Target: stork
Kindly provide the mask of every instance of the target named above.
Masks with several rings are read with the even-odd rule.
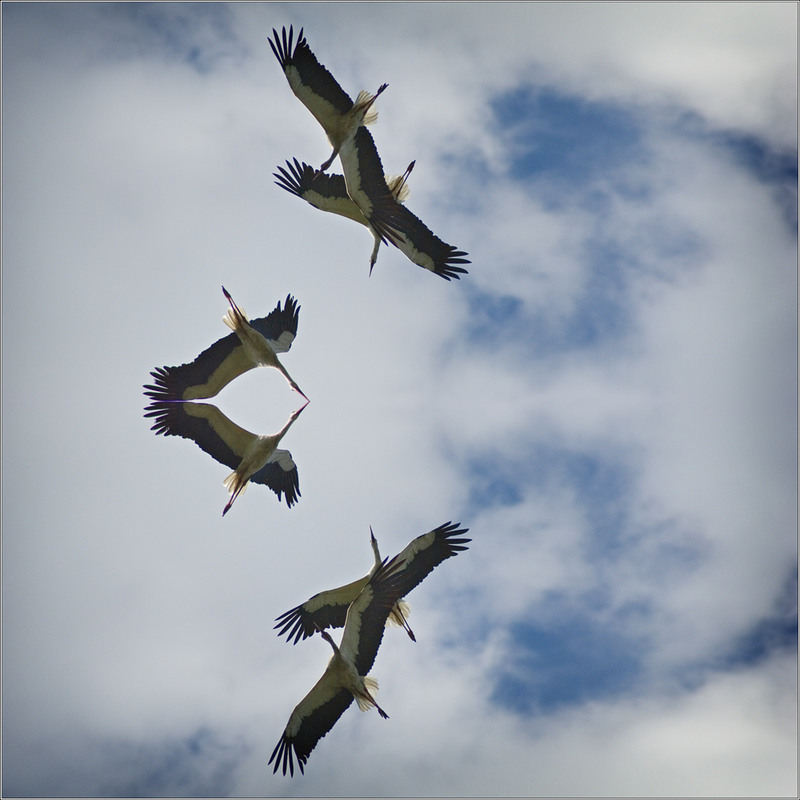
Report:
[[[416,162],[412,161],[403,176],[394,176],[387,178],[387,186],[399,205],[391,212],[396,228],[391,243],[400,249],[412,262],[429,270],[447,280],[460,278],[460,273],[467,273],[466,269],[456,265],[471,262],[464,258],[467,254],[444,242],[436,236],[414,215],[401,205],[409,194],[407,178]],[[287,169],[280,166],[274,176],[280,187],[303,199],[316,208],[350,218],[369,227],[375,239],[374,248],[370,258],[370,275],[376,261],[381,239],[355,203],[349,197],[343,175],[320,173],[307,164],[301,163],[295,158],[293,163],[286,161]]]
[[[278,635],[287,635],[287,641],[297,642],[329,627],[337,628],[344,626],[349,606],[380,568],[382,562],[377,542],[370,526],[370,536],[374,559],[374,565],[365,577],[335,589],[320,592],[296,607],[278,617],[274,628],[279,630]],[[459,528],[459,523],[448,522],[414,539],[395,557],[409,591],[419,584],[432,570],[446,559],[466,549],[470,538],[456,538],[467,532],[468,528]],[[399,597],[387,619],[387,623],[403,627],[413,641],[417,641],[406,620],[410,609],[405,600]]]
[[[278,449],[278,444],[305,407],[308,401],[291,415],[281,430],[272,435],[256,435],[235,424],[213,404],[194,402],[152,402],[145,411],[145,417],[155,417],[155,423],[150,429],[166,436],[179,436],[192,440],[216,460],[234,470],[223,482],[231,495],[222,512],[224,516],[237,498],[246,488],[249,482],[264,484],[277,494],[279,502],[283,493],[288,507],[292,507],[300,495],[297,468],[288,450]]]
[[[377,111],[371,107],[378,96],[387,88],[387,84],[382,84],[374,95],[364,90],[360,91],[355,103],[324,66],[320,64],[309,47],[301,29],[296,44],[293,49],[293,29],[291,25],[288,35],[284,26],[281,37],[273,27],[273,38],[268,40],[294,94],[308,109],[322,126],[333,148],[330,158],[321,165],[320,170],[324,172],[332,163],[348,135],[359,126],[372,124],[377,118]]]
[[[297,331],[299,308],[295,299],[289,294],[282,309],[280,302],[268,316],[250,321],[223,286],[222,290],[231,307],[223,318],[223,322],[234,332],[219,340],[204,351],[192,362],[178,366],[158,368],[150,373],[156,383],[144,386],[146,395],[156,402],[204,399],[213,397],[235,378],[255,367],[268,366],[278,369],[285,377],[294,390],[308,399],[280,362],[276,354],[289,351]]]
[[[348,608],[341,643],[338,648],[327,631],[321,631],[321,636],[333,647],[333,654],[322,677],[294,709],[282,736],[272,753],[268,763],[274,763],[273,773],[282,767],[283,774],[294,775],[294,759],[295,755],[301,774],[310,754],[320,739],[328,733],[355,698],[360,710],[364,711],[374,706],[383,719],[388,717],[375,700],[374,694],[378,687],[377,681],[368,674],[373,665],[382,640],[386,620],[396,602],[407,589],[407,578],[397,557],[389,563],[383,562],[360,591]]]
[[[276,184],[287,191],[305,200],[318,209],[338,214],[360,223],[369,228],[374,238],[374,247],[370,259],[370,272],[375,262],[382,239],[347,193],[345,181],[342,175],[319,172],[306,163],[301,163],[295,158],[293,163],[286,161],[287,170],[279,166],[277,172],[273,174],[276,179]],[[389,190],[398,203],[404,202],[409,193],[407,179],[416,162],[412,161],[403,175],[387,177],[386,182]]]

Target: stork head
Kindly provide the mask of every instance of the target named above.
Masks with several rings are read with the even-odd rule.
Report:
[[[377,541],[370,525],[370,542],[373,552],[374,556],[374,560],[373,573],[379,569],[381,564],[381,557]]]
[[[290,415],[290,418],[292,422],[298,417],[308,404],[310,402],[308,398],[304,395],[303,396],[306,402],[299,408]]]
[[[306,397],[306,402],[298,409],[291,414],[282,429],[275,435],[276,439],[276,444],[280,441],[287,432],[291,426],[308,404],[309,400]]]

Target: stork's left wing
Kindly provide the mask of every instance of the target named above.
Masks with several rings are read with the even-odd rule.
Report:
[[[458,265],[470,263],[466,252],[446,243],[438,237],[417,217],[405,206],[400,205],[392,212],[392,219],[398,233],[392,243],[399,249],[414,263],[432,272],[449,281],[453,278],[458,279],[469,271]]]
[[[293,47],[293,28],[291,25],[288,34],[284,26],[281,36],[273,28],[273,38],[268,41],[285,74],[290,87],[294,93],[327,131],[335,120],[352,109],[353,101],[332,75],[317,59],[309,47],[301,29],[298,35],[296,46]]]
[[[361,211],[348,195],[343,175],[319,172],[306,163],[301,163],[295,158],[294,163],[286,161],[287,169],[277,167],[278,171],[274,176],[278,185],[287,191],[301,198],[313,206],[321,210],[338,214],[349,218],[364,225],[369,224]]]
[[[230,333],[202,352],[191,362],[176,366],[166,366],[157,368],[150,373],[155,382],[144,386],[146,395],[157,402],[202,399],[207,399],[215,396],[233,379],[256,366],[245,351],[238,336],[234,333]]]
[[[320,739],[327,734],[354,700],[354,694],[334,680],[330,672],[327,670],[311,690],[295,708],[284,731],[269,760],[268,764],[274,763],[273,774],[281,767],[284,776],[289,769],[290,776],[294,775],[294,758],[296,757],[300,772],[304,773],[304,766],[310,754]]]

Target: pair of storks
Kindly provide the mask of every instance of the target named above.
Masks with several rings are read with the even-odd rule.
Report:
[[[403,598],[441,562],[467,548],[466,530],[450,522],[418,537],[394,558],[381,560],[377,542],[370,528],[374,565],[365,577],[336,589],[321,592],[277,618],[276,630],[294,644],[319,632],[334,650],[323,676],[295,709],[268,762],[293,776],[295,756],[301,772],[316,743],[329,732],[354,699],[362,711],[374,706],[383,718],[389,717],[374,700],[378,682],[368,675],[377,654],[386,624],[401,625],[416,642],[407,620],[409,607]],[[323,126],[334,149],[319,171],[295,160],[275,175],[280,186],[321,209],[346,216],[368,226],[376,241],[370,260],[370,274],[381,242],[391,242],[417,264],[448,280],[466,272],[464,252],[443,242],[401,204],[409,191],[406,182],[414,161],[402,177],[386,180],[374,141],[365,126],[377,117],[371,106],[387,85],[381,86],[374,96],[362,91],[354,103],[311,52],[300,30],[296,47],[292,49],[293,32],[284,30],[269,41],[293,91]],[[293,389],[309,400],[276,357],[289,350],[297,331],[298,305],[291,295],[266,317],[250,321],[223,287],[231,308],[223,319],[233,332],[202,352],[193,363],[153,370],[154,383],[145,387],[151,400],[144,416],[155,417],[155,433],[187,437],[235,471],[224,481],[231,494],[223,515],[250,481],[266,484],[291,507],[299,495],[297,469],[289,452],[276,447],[306,405],[294,412],[281,430],[272,436],[257,436],[237,426],[212,404],[191,402],[212,397],[237,376],[257,366],[272,366],[282,372]],[[339,154],[345,176],[323,173]],[[345,627],[339,647],[325,630],[330,627]]]
[[[461,265],[468,263],[467,254],[437,237],[403,203],[408,193],[407,178],[415,164],[413,160],[402,176],[386,179],[381,161],[372,136],[366,127],[378,118],[373,105],[377,97],[388,87],[382,84],[374,95],[362,90],[354,102],[311,51],[300,29],[294,48],[292,26],[288,33],[284,27],[281,36],[274,30],[270,45],[285,74],[291,89],[322,126],[333,148],[332,154],[317,170],[295,159],[275,174],[279,186],[300,197],[319,209],[339,214],[366,225],[373,232],[374,246],[370,259],[370,274],[376,261],[380,244],[387,241],[397,247],[414,263],[448,280],[468,271]],[[342,165],[343,175],[324,173],[338,155]]]

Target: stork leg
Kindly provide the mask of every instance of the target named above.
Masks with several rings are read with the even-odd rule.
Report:
[[[370,96],[365,92],[360,93],[353,110],[362,114],[362,125],[372,125],[377,119],[377,111],[371,111],[371,108],[377,98],[388,86],[388,84],[382,84],[374,95]]]
[[[223,482],[226,488],[231,492],[231,496],[223,509],[222,516],[226,514],[240,494],[244,491],[248,484],[247,480],[242,481],[241,476],[238,471],[234,471]]]
[[[369,690],[365,688],[363,696],[361,695],[363,701],[368,704],[374,706],[382,718],[387,719],[389,718],[388,714],[380,707],[374,697],[370,694]],[[369,707],[366,704],[364,707],[365,708]]]
[[[417,642],[416,638],[406,619],[401,610],[397,607],[395,607],[392,612],[405,630],[412,641]]]
[[[244,312],[240,309],[223,285],[222,290],[226,298],[230,302],[231,309],[222,320],[234,331],[236,331],[249,321]]]

